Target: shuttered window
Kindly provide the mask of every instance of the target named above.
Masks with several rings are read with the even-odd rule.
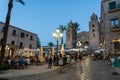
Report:
[[[116,9],[116,2],[114,1],[115,2],[110,2],[109,4],[109,8],[110,10],[115,9]]]

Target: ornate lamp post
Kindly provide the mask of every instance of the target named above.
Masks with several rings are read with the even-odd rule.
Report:
[[[57,43],[57,55],[58,53],[58,40],[62,38],[63,37],[63,33],[62,32],[61,34],[59,29],[55,29],[57,30],[53,33],[53,37],[56,39]]]
[[[102,43],[100,43],[99,47],[100,49],[103,48],[102,45]]]
[[[5,49],[5,53],[6,51],[5,56],[7,56],[11,57],[11,54],[9,54],[9,48],[10,50],[9,46],[6,46]]]
[[[80,54],[80,49],[81,45],[82,45],[80,41],[78,41],[77,44],[76,44],[79,49],[79,58],[81,61],[82,57]]]
[[[88,45],[85,45],[84,48],[87,49],[88,49]]]
[[[80,54],[80,49],[81,45],[82,45],[80,41],[78,41],[76,45],[79,47],[79,56]]]

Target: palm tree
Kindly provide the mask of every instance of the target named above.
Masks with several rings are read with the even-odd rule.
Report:
[[[5,23],[5,27],[3,28],[5,28],[4,32],[2,45],[0,59],[0,65],[3,65],[4,64],[5,56],[5,51],[7,40],[8,32],[10,20],[12,8],[13,6],[13,0],[9,0],[8,6],[8,10]],[[21,0],[16,0],[16,2],[19,2],[24,5],[24,2]]]
[[[49,42],[48,45],[50,47],[54,46],[55,45],[51,42]]]
[[[37,38],[37,48],[41,47],[41,42],[38,36]]]
[[[66,26],[62,25],[60,25],[60,29],[59,27],[61,33],[65,34],[64,33],[65,29],[66,31]],[[61,39],[61,44],[63,44],[63,36]]]
[[[77,22],[75,23],[73,23],[73,29],[75,33],[74,40],[75,38],[73,45],[74,48],[76,48],[77,38],[77,31],[80,30],[79,25]]]

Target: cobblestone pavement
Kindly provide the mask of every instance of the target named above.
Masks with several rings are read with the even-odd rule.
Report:
[[[96,61],[93,61],[89,58],[86,59],[80,63],[78,63],[75,65],[74,65],[68,69],[66,70],[62,73],[58,73],[55,75],[52,76],[54,77],[51,77],[43,79],[41,77],[41,80],[120,80],[120,76],[118,75],[112,75],[112,73],[114,70],[112,67],[105,62],[100,60]]]
[[[33,76],[36,76],[38,73],[40,76],[41,73],[50,72],[57,70],[59,67],[60,66],[52,66],[52,68],[50,69],[48,69],[48,65],[46,64],[40,66],[36,65],[31,65],[24,69],[17,69],[11,70],[13,69],[5,71],[0,71],[0,80],[4,80],[8,79],[12,80],[10,79],[19,80],[27,80],[25,79],[24,78],[31,76],[29,77]],[[30,79],[26,79],[28,80],[30,80]],[[33,80],[34,80],[34,79],[33,78]]]
[[[59,70],[53,71],[48,72],[35,75],[32,75],[24,77],[20,77],[12,79],[10,80],[120,80],[120,75],[112,75],[113,70],[114,71],[113,67],[112,67],[106,63],[107,62],[101,60],[93,61],[92,62],[91,58],[85,58],[87,59],[83,60],[80,62],[73,65],[68,68],[65,68],[61,73]]]

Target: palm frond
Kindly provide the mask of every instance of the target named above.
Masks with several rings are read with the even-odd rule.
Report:
[[[25,2],[22,0],[16,0],[16,1],[21,3],[21,4],[25,5]]]
[[[76,30],[79,31],[81,29],[79,28]]]
[[[79,26],[79,24],[77,23],[73,23],[74,27],[78,28]]]
[[[63,33],[66,29],[66,26],[62,25],[60,25],[60,29]]]

